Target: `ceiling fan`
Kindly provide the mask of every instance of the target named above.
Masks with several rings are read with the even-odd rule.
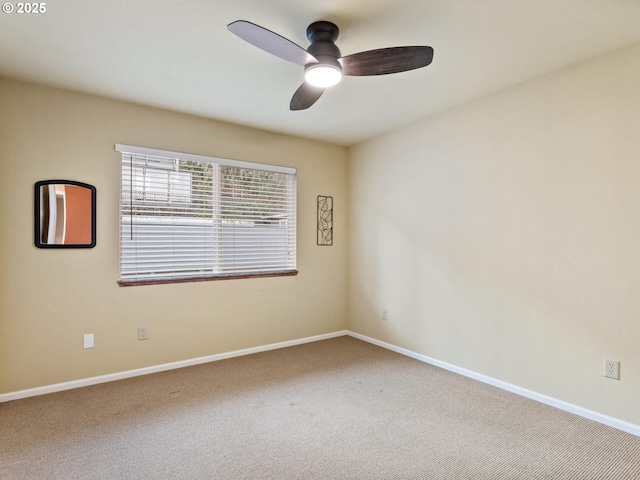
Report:
[[[294,94],[290,103],[290,110],[301,110],[309,108],[317,101],[326,89],[338,83],[343,75],[354,76],[367,76],[397,73],[428,66],[433,60],[433,48],[426,46],[410,46],[385,48],[361,52],[343,57],[335,43],[339,34],[339,28],[329,21],[316,21],[307,27],[307,38],[311,43],[306,50],[289,40],[263,27],[244,20],[239,20],[228,24],[227,29],[244,40],[276,56],[305,67],[305,81]]]

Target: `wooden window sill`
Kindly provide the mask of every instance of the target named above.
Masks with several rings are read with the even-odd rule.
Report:
[[[119,280],[118,285],[122,287],[179,283],[203,282],[208,281],[229,280],[274,277],[297,276],[299,270],[290,270],[292,271],[269,272],[250,274],[211,275],[207,276],[189,277],[161,278],[141,280]]]

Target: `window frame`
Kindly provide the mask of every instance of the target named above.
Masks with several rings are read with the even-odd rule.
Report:
[[[119,152],[120,176],[120,194],[118,198],[119,208],[118,216],[119,232],[119,276],[118,285],[123,286],[153,285],[162,284],[211,281],[237,279],[294,276],[298,274],[297,261],[297,169],[290,167],[234,160],[194,154],[120,144],[115,144],[115,150]],[[290,230],[286,230],[285,245],[290,246],[293,240],[293,268],[284,268],[280,270],[270,270],[250,272],[236,272],[209,273],[201,275],[184,275],[177,274],[170,276],[151,276],[143,278],[123,278],[123,208],[125,204],[124,200],[123,189],[125,182],[122,170],[125,155],[135,155],[163,157],[188,161],[212,163],[221,167],[231,167],[287,174],[291,176],[293,184],[289,186],[290,190],[287,195],[291,212],[293,216],[293,224],[292,229],[293,239],[289,236]],[[212,222],[219,222],[222,217],[213,215]],[[129,182],[133,183],[134,179],[130,177]],[[217,256],[215,261],[220,261]],[[133,166],[133,156],[131,161]]]

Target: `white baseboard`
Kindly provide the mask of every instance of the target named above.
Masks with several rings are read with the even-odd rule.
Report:
[[[103,383],[170,370],[206,363],[308,343],[324,340],[347,335],[423,362],[513,393],[568,412],[629,433],[640,437],[640,426],[627,422],[525,389],[491,377],[458,367],[358,333],[346,330],[326,334],[223,353],[116,373],[61,383],[13,392],[0,394],[0,403]]]
[[[348,335],[349,332],[345,330],[326,334],[256,347],[191,359],[132,370],[61,383],[13,392],[0,394],[0,403],[67,390],[103,383],[170,370],[206,363],[272,350]]]
[[[485,383],[510,392],[594,421],[640,437],[640,426],[571,404],[503,381],[449,364],[384,342],[350,331],[347,334],[353,337],[415,359],[469,378]]]

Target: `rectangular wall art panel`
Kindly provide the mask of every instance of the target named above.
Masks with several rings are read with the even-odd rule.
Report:
[[[329,196],[319,196],[317,198],[317,244],[320,246],[333,246],[333,197]]]

